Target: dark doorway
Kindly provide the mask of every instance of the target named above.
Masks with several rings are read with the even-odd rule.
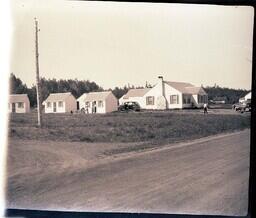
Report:
[[[16,104],[14,103],[12,103],[12,113],[16,113]]]
[[[55,102],[53,102],[53,112],[57,112],[56,105],[58,104]]]

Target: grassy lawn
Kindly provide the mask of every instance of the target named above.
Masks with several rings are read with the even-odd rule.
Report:
[[[250,115],[240,114],[212,114],[204,115],[201,113],[187,113],[174,111],[176,112],[155,112],[133,113],[114,113],[102,115],[66,114],[43,114],[44,127],[40,129],[36,127],[37,119],[37,113],[23,114],[11,114],[9,118],[9,137],[16,139],[63,141],[99,142],[150,142],[159,144],[162,143],[170,143],[179,141],[199,138],[211,135],[245,129],[250,127]]]

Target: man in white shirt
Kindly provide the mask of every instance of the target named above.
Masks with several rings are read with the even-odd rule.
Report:
[[[205,102],[203,106],[204,110],[204,114],[207,113],[208,113],[207,108],[207,104]]]

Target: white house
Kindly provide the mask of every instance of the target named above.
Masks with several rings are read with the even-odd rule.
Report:
[[[195,107],[199,108],[203,107],[203,104],[208,102],[208,96],[202,87],[196,87],[189,83],[164,81],[163,77],[159,77],[159,81],[155,86],[151,88],[139,89],[132,89],[128,91],[125,95],[120,98],[119,103],[122,104],[129,101],[134,101],[138,103],[142,109],[166,109],[191,108]]]
[[[77,105],[76,98],[70,93],[72,92],[68,92],[66,93],[51,93],[43,103],[43,104],[45,107],[45,113],[70,113],[72,110],[73,112],[77,110]]]
[[[8,109],[10,113],[26,113],[30,112],[30,102],[28,97],[27,94],[13,94],[9,96],[9,98]]]
[[[251,92],[250,92],[248,93],[244,96],[244,97],[239,99],[240,104],[241,103],[249,101],[251,101]]]
[[[118,108],[118,101],[117,99],[111,91],[105,91],[103,92],[95,92],[85,93],[77,99],[77,101],[79,105],[79,109],[85,112],[86,113],[106,113],[116,111]]]
[[[152,89],[150,88],[138,88],[136,89],[131,89],[124,95],[119,99],[119,103],[120,105],[126,102],[132,101],[135,102],[139,103],[139,104],[142,108],[146,108],[146,102],[145,97],[146,93],[150,91]]]

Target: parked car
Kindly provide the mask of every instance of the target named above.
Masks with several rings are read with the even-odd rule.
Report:
[[[131,111],[140,111],[141,109],[140,105],[136,102],[125,102],[125,103],[121,105],[118,107],[118,111],[128,111],[126,112]]]
[[[241,113],[249,111],[251,111],[251,103],[249,102],[243,102],[245,103],[241,103],[235,104],[233,105],[232,108],[233,109],[236,111],[240,111]]]

